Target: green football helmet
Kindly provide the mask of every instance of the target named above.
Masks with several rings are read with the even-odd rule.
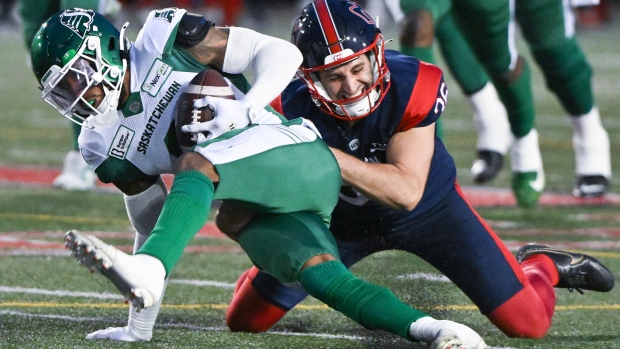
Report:
[[[127,48],[128,42],[124,37],[124,31],[128,24],[124,25],[120,32],[102,15],[91,10],[76,8],[62,11],[54,15],[44,22],[34,38],[31,47],[31,58],[33,71],[41,87],[43,99],[71,121],[81,124],[91,115],[103,115],[117,109],[121,90],[127,66],[128,53]],[[85,100],[84,95],[89,88],[99,85],[103,89],[104,95],[103,100],[96,107],[93,100]]]

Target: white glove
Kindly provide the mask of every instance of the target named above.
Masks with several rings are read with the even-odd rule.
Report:
[[[211,108],[214,116],[211,121],[202,122],[185,125],[181,128],[183,132],[195,134],[201,134],[208,131],[207,137],[203,140],[209,140],[217,137],[226,132],[236,129],[246,127],[254,121],[263,124],[281,123],[280,119],[274,114],[264,109],[260,109],[256,110],[249,102],[242,100],[231,100],[208,96],[201,98],[194,101],[194,108],[200,108],[207,107]]]
[[[418,340],[429,343],[429,349],[445,349],[449,348],[456,349],[486,349],[487,346],[483,339],[472,329],[462,324],[447,320],[437,320],[430,317],[425,317],[413,322],[410,328],[410,333],[412,337]]]
[[[124,327],[111,327],[101,330],[96,331],[87,335],[85,339],[107,339],[117,341],[124,341],[128,342],[141,341],[149,341],[153,335],[151,334],[143,338],[142,338],[135,334],[126,326]]]
[[[232,100],[216,97],[206,96],[201,99],[194,100],[194,108],[200,108],[207,107],[211,109],[213,113],[213,119],[209,121],[191,124],[182,126],[182,132],[197,134],[197,133],[208,132],[206,141],[217,137],[224,133],[235,129],[242,128],[250,124],[255,115],[252,107],[249,102],[242,100]]]

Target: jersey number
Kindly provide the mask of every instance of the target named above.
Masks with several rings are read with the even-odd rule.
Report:
[[[442,112],[445,108],[447,100],[448,92],[447,88],[445,83],[442,83],[439,90],[439,95],[436,100],[434,111],[437,114]]]

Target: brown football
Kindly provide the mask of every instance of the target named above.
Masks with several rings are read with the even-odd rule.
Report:
[[[194,110],[194,100],[199,99],[205,96],[209,96],[230,99],[235,99],[233,91],[224,78],[219,72],[213,69],[205,69],[196,75],[184,89],[176,104],[176,111],[175,122],[176,134],[180,145],[185,149],[192,147],[196,144],[195,135],[183,132],[180,127],[195,122],[203,122],[212,120],[213,116],[210,110],[207,107]]]

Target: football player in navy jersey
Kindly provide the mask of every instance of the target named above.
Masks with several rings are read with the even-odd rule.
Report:
[[[508,336],[539,338],[544,336],[550,327],[555,305],[555,287],[606,292],[613,288],[615,280],[607,268],[590,256],[556,250],[546,246],[530,244],[520,248],[516,258],[466,200],[457,182],[454,161],[436,134],[435,122],[446,106],[447,89],[439,68],[393,51],[384,51],[380,31],[364,10],[354,3],[346,0],[317,0],[304,8],[293,29],[292,42],[302,51],[303,61],[298,74],[300,79],[290,84],[281,95],[279,107],[287,118],[303,116],[313,121],[339,163],[343,180],[340,197],[333,213],[330,229],[337,241],[342,262],[348,267],[370,254],[385,250],[403,250],[419,256],[444,274],[465,293],[490,321]],[[227,322],[231,330],[255,332],[267,330],[307,295],[303,290],[284,286],[268,274],[253,266],[239,278],[233,299],[227,311]],[[236,217],[253,213],[223,205],[217,217],[218,226],[228,234],[234,234]]]

